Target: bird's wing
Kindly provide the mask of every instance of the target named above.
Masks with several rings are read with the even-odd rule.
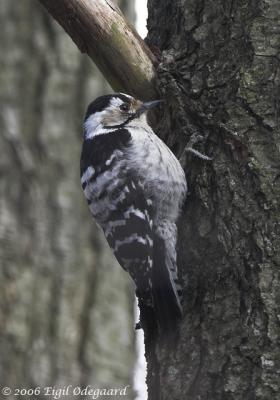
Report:
[[[142,183],[131,179],[125,181],[124,185],[118,185],[110,195],[111,199],[111,203],[115,204],[107,220],[102,226],[107,240],[121,266],[130,274],[136,285],[137,291],[137,295],[148,305],[153,306],[152,301],[151,287],[152,283],[151,278],[152,274],[153,254],[153,237],[152,230],[153,218],[152,201],[144,196]]]

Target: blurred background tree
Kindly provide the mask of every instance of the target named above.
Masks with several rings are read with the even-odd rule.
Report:
[[[1,282],[0,311],[0,383],[5,386],[18,387],[78,385],[117,387],[132,386],[132,378],[136,355],[135,348],[133,308],[133,295],[130,282],[113,258],[98,229],[91,219],[80,188],[79,173],[79,163],[82,129],[81,124],[87,103],[102,93],[109,91],[109,87],[91,62],[82,55],[70,39],[37,2],[30,0],[13,1],[1,0],[0,7],[1,38],[0,71],[0,136],[1,157],[0,162],[0,266]],[[118,2],[130,19],[134,20],[134,2],[128,0]],[[134,398],[131,389],[128,398]]]

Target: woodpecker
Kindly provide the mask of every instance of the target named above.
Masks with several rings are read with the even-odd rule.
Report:
[[[180,286],[178,281],[176,245],[177,241],[177,222],[187,191],[187,185],[184,172],[178,160],[172,152],[154,132],[147,122],[147,112],[154,107],[159,105],[161,101],[142,102],[126,94],[116,93],[99,97],[89,104],[84,121],[84,138],[81,157],[81,184],[92,215],[97,223],[101,227],[110,246],[121,267],[130,274],[134,282],[141,313],[141,306],[153,310],[157,325],[162,330],[178,322],[182,312]]]

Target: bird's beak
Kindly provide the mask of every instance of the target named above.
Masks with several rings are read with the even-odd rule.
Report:
[[[153,100],[155,101],[146,102],[142,103],[137,111],[137,116],[139,116],[144,113],[153,108],[164,102],[164,100]]]

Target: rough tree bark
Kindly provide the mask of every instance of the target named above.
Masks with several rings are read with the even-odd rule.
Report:
[[[279,331],[280,320],[279,275],[279,96],[279,8],[277,0],[179,0],[149,0],[148,43],[161,57],[157,72],[157,89],[166,100],[164,113],[159,120],[157,131],[179,157],[185,145],[198,142],[201,151],[213,156],[213,161],[207,163],[189,156],[185,167],[189,186],[189,193],[181,220],[179,234],[179,262],[184,288],[184,316],[176,345],[158,341],[154,358],[148,358],[149,371],[148,380],[150,399],[233,400],[257,399],[265,400],[278,399],[280,394],[279,374],[280,366]]]
[[[79,165],[82,131],[81,123],[87,103],[97,96],[111,90],[91,62],[81,55],[70,39],[41,6],[35,0],[0,0],[1,45],[0,62],[0,175],[0,275],[1,279],[0,310],[0,391],[5,386],[22,389],[37,387],[54,386],[58,389],[70,385],[114,388],[130,385],[127,394],[129,399],[133,400],[132,381],[136,355],[134,341],[133,294],[128,279],[118,266],[88,213],[79,182]],[[122,0],[123,9],[132,9],[133,3]],[[40,396],[22,396],[19,398],[45,399],[42,391]],[[7,399],[15,399],[12,393]]]
[[[185,143],[202,135],[201,151],[213,156],[213,162],[207,163],[189,156],[186,167],[189,192],[181,222],[180,237],[180,267],[185,289],[184,315],[177,346],[173,350],[168,344],[158,345],[158,376],[161,383],[159,393],[152,393],[151,398],[203,400],[279,399],[280,340],[279,211],[280,179],[279,168],[279,92],[280,10],[278,0],[230,0],[206,1],[188,0],[174,1],[149,0],[149,43],[159,48],[162,57],[158,72],[158,87],[169,105],[157,130],[179,156]]]

